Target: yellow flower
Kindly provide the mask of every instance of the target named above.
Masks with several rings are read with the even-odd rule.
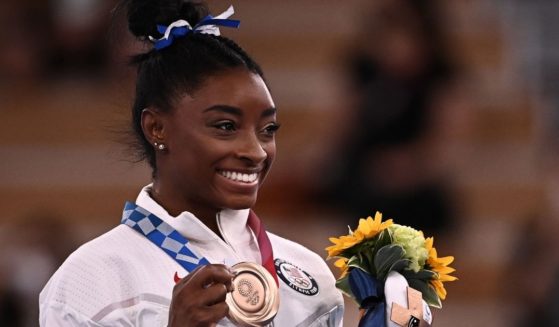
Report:
[[[380,212],[376,212],[374,220],[370,215],[367,219],[360,219],[358,227],[354,234],[362,234],[365,239],[369,239],[374,237],[380,233],[380,232],[388,227],[393,224],[392,218],[382,223],[382,215]]]
[[[347,273],[348,271],[348,264],[347,266],[348,259],[346,258],[340,258],[334,263],[334,267],[335,266],[341,270],[341,274],[339,278],[343,278]]]
[[[335,244],[326,248],[329,257],[333,257],[338,255],[346,249],[350,248],[355,245],[361,242],[363,238],[361,234],[350,233],[349,235],[339,237],[339,238],[332,237],[328,239]]]
[[[333,237],[328,239],[334,244],[326,248],[329,258],[336,256],[345,250],[352,247],[366,239],[372,238],[379,234],[383,230],[392,225],[392,218],[382,223],[382,213],[377,212],[374,219],[370,216],[366,219],[361,218],[357,229],[348,235],[340,236],[339,238]]]
[[[443,300],[446,298],[447,292],[443,285],[443,283],[439,280],[431,280],[430,283],[435,289],[436,292],[440,299]]]
[[[449,275],[456,270],[448,265],[454,261],[454,256],[441,257],[439,258],[436,250],[433,246],[434,239],[435,238],[431,237],[426,239],[425,246],[429,254],[426,264],[430,266],[431,270],[437,273],[437,279],[431,280],[430,283],[434,287],[436,292],[440,299],[445,300],[447,292],[444,287],[443,282],[455,281],[459,278]]]

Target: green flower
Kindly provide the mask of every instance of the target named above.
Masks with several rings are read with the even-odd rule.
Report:
[[[405,258],[411,260],[410,269],[417,273],[422,267],[423,268],[428,257],[428,251],[425,246],[425,239],[423,233],[410,227],[394,224],[389,227],[394,243],[402,246],[405,252]]]

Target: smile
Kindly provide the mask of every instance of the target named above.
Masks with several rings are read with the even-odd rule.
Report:
[[[258,178],[259,173],[253,173],[249,174],[237,172],[227,171],[219,171],[219,174],[230,180],[238,182],[249,183],[254,183]]]

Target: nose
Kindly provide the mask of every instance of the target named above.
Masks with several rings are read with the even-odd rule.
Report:
[[[265,144],[258,137],[255,132],[246,133],[240,140],[237,152],[237,157],[241,159],[249,161],[257,164],[261,163],[266,159],[268,155],[264,148]]]

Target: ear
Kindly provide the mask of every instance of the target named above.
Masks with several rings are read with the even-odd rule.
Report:
[[[142,111],[141,120],[141,124],[144,135],[148,141],[153,145],[155,143],[165,143],[165,120],[160,112],[151,108],[147,108]]]

